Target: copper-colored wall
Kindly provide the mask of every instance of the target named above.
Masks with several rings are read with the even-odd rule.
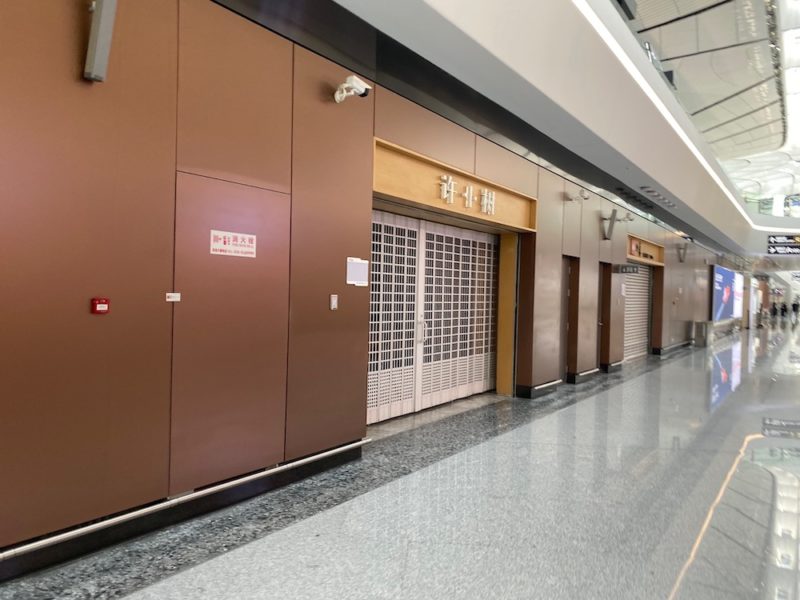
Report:
[[[204,177],[180,173],[177,182],[175,288],[182,293],[182,301],[175,306],[173,366],[172,426],[170,495],[180,493],[281,462],[284,456],[289,265],[289,231],[290,201],[288,195]],[[256,258],[212,255],[209,250],[211,229],[256,235]]]
[[[84,1],[66,0],[55,2],[0,2],[0,79],[5,83],[0,98],[0,218],[5,232],[0,240],[0,280],[2,415],[0,422],[0,547],[158,499],[167,494],[171,306],[164,302],[164,294],[171,289],[175,161],[175,125],[177,50],[177,2],[169,0],[141,0],[119,3],[107,82],[93,85],[81,79],[91,16]],[[108,296],[111,301],[111,314],[96,317],[88,313],[92,296]]]
[[[473,133],[382,87],[375,89],[375,112],[374,135],[379,138],[394,143],[468,172],[475,172],[475,153],[476,137]]]
[[[552,172],[542,169],[539,176],[537,217],[538,221],[538,231],[536,239],[536,278],[534,290],[535,297],[533,319],[533,355],[532,380],[525,385],[533,386],[557,380],[562,377],[561,366],[562,235],[564,180]]]
[[[284,192],[290,191],[291,157],[292,43],[208,0],[180,0],[180,31],[178,99],[178,170]]]
[[[365,435],[369,304],[369,288],[346,285],[346,257],[370,258],[371,233],[374,96],[350,98],[342,104],[336,104],[331,97],[337,85],[345,79],[349,72],[303,49],[296,48],[294,78],[293,152],[289,363],[286,441],[286,458],[291,459],[358,439]],[[338,311],[329,310],[329,294],[339,294]]]
[[[284,456],[287,343],[290,197],[282,192],[290,191],[293,44],[213,3],[181,0],[179,41],[177,159],[179,172],[177,191],[175,288],[184,295],[175,316],[170,494],[175,494],[280,462]],[[257,235],[256,259],[209,255],[210,229]]]

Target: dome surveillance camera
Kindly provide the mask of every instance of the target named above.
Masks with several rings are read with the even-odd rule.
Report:
[[[339,85],[334,95],[335,103],[341,103],[348,97],[356,95],[360,97],[367,97],[372,87],[355,75],[351,75],[346,78],[345,82]]]

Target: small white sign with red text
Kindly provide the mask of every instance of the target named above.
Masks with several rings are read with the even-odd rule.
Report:
[[[210,230],[210,253],[213,255],[223,255],[227,256],[255,258],[256,254],[257,236],[251,234],[231,232],[215,230]]]

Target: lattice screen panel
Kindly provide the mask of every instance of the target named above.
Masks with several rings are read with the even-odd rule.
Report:
[[[415,362],[416,306],[419,221],[375,210],[373,214],[371,265],[370,328],[368,381],[368,424],[414,411],[415,387]]]
[[[495,386],[496,356],[496,314],[498,245],[496,236],[441,225],[425,223],[424,284],[424,302],[423,307],[424,337],[420,409],[491,389]]]

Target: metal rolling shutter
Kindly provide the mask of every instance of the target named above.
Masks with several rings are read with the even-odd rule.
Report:
[[[624,340],[624,359],[627,360],[647,354],[649,350],[651,291],[651,268],[639,264],[639,272],[625,275],[625,317]]]

